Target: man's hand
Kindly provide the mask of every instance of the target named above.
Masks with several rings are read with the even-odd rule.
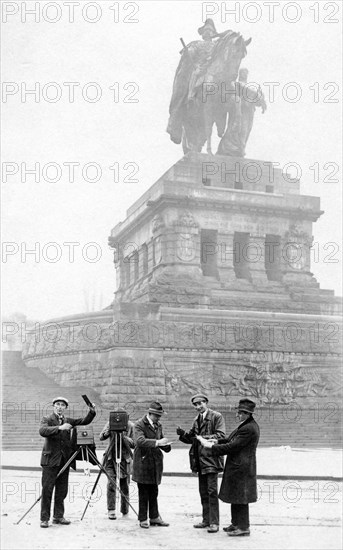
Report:
[[[108,437],[110,435],[110,431],[109,426],[107,429],[103,430],[102,434],[104,437]]]
[[[95,412],[95,407],[96,407],[95,403],[92,403],[92,406],[89,406],[90,411]]]
[[[185,430],[183,430],[179,425],[176,430],[177,435],[182,436],[185,434]]]
[[[202,436],[198,435],[196,437],[197,439],[201,444],[203,446],[206,448],[213,448],[211,447],[215,444],[214,443],[210,441],[203,438]]]
[[[68,430],[72,429],[72,425],[68,423],[65,423],[59,426],[59,430]]]

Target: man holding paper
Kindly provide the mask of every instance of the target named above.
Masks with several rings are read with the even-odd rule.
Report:
[[[146,529],[150,526],[166,527],[170,525],[163,521],[159,513],[158,504],[158,486],[161,482],[163,470],[163,452],[171,452],[171,445],[167,438],[163,436],[162,427],[160,419],[164,411],[162,406],[159,402],[155,401],[150,404],[148,413],[135,423],[134,428],[134,441],[135,447],[133,461],[133,472],[132,479],[138,483],[139,507],[138,519],[141,527]],[[150,520],[149,526],[148,515]]]
[[[195,529],[206,529],[210,533],[215,533],[219,531],[219,507],[217,481],[218,483],[218,473],[223,471],[223,459],[213,455],[201,446],[197,438],[199,435],[205,441],[223,438],[225,435],[225,427],[224,420],[221,413],[208,408],[208,397],[201,392],[192,396],[191,401],[198,414],[195,418],[191,429],[187,432],[178,426],[176,431],[179,436],[180,441],[191,445],[190,454],[190,463],[191,469],[194,473],[198,473],[199,485],[199,490],[202,506],[202,521],[193,525]]]
[[[231,503],[231,525],[223,529],[230,536],[250,536],[249,511],[249,503],[256,502],[257,498],[256,459],[256,449],[258,444],[260,431],[258,425],[252,416],[255,408],[255,403],[246,398],[239,401],[236,415],[239,425],[227,438],[217,440],[207,440],[198,435],[197,438],[204,448],[211,449],[212,457],[227,456],[219,497],[224,502]]]

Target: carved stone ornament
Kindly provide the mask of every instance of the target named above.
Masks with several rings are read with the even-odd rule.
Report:
[[[161,262],[162,258],[162,243],[161,236],[159,236],[154,239],[153,244],[154,261],[155,265],[157,265]]]
[[[163,218],[160,214],[156,214],[152,220],[151,224],[152,228],[152,233],[155,233],[166,226],[165,225]]]
[[[178,219],[174,222],[174,225],[178,226],[187,227],[194,227],[194,228],[198,227],[198,223],[196,222],[192,213],[188,211],[185,211],[180,214]]]
[[[195,238],[192,233],[179,233],[177,243],[177,248],[176,252],[177,258],[184,262],[188,262],[193,261],[196,255],[196,247]]]
[[[194,389],[204,391],[210,396],[246,396],[257,400],[262,404],[289,404],[300,398],[320,398],[330,395],[334,392],[341,395],[342,387],[336,384],[332,375],[324,374],[317,368],[301,365],[297,359],[282,352],[254,352],[239,359],[236,364],[228,363],[224,361],[218,362],[205,359],[195,361],[173,358],[164,361],[166,386],[166,393],[175,396],[190,395]]]
[[[292,268],[296,270],[302,270],[306,266],[309,248],[312,246],[313,238],[307,232],[303,231],[298,224],[293,224],[285,235],[285,244],[284,257],[286,261],[290,266]]]

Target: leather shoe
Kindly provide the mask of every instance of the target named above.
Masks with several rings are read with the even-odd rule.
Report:
[[[112,520],[116,520],[117,519],[115,511],[109,511],[108,514],[108,519]]]
[[[219,526],[215,524],[211,524],[207,530],[208,533],[214,533],[219,531]]]
[[[140,522],[140,527],[146,529],[150,528],[149,527],[149,524],[147,520],[143,521]]]
[[[54,524],[69,525],[71,522],[63,517],[61,518],[54,518],[53,521]]]
[[[47,521],[41,521],[40,523],[40,527],[43,528],[48,528],[49,526],[49,522]]]
[[[238,529],[238,527],[232,524],[231,523],[228,527],[224,527],[223,530],[225,532],[231,532]]]
[[[165,526],[165,527],[169,526],[169,523],[164,522],[161,517],[157,517],[159,518],[151,519],[150,522],[150,526]]]
[[[203,522],[201,522],[197,524],[192,525],[194,526],[192,527],[199,529],[206,528],[210,527],[210,525]]]
[[[238,528],[233,531],[229,532],[228,531],[228,536],[250,536],[250,531],[249,529],[245,530],[242,530]]]

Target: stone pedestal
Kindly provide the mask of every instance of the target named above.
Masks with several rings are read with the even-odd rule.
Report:
[[[212,407],[223,411],[233,407],[242,396],[251,397],[261,408],[297,406],[308,410],[315,405],[324,409],[328,401],[338,403],[341,395],[340,368],[341,302],[328,290],[322,290],[311,274],[310,249],[312,242],[312,225],[321,214],[319,198],[300,194],[300,181],[287,178],[269,162],[190,153],[174,165],[128,210],[126,219],[112,229],[109,244],[113,248],[120,284],[116,291],[113,307],[100,322],[99,340],[89,340],[81,325],[73,342],[69,342],[62,322],[62,340],[53,344],[47,341],[37,341],[34,331],[25,345],[24,356],[27,366],[38,366],[56,380],[70,386],[78,381],[93,386],[109,406],[119,395],[122,406],[132,401],[141,412],[153,397],[172,409],[189,410],[189,397],[198,391],[208,393]]]

